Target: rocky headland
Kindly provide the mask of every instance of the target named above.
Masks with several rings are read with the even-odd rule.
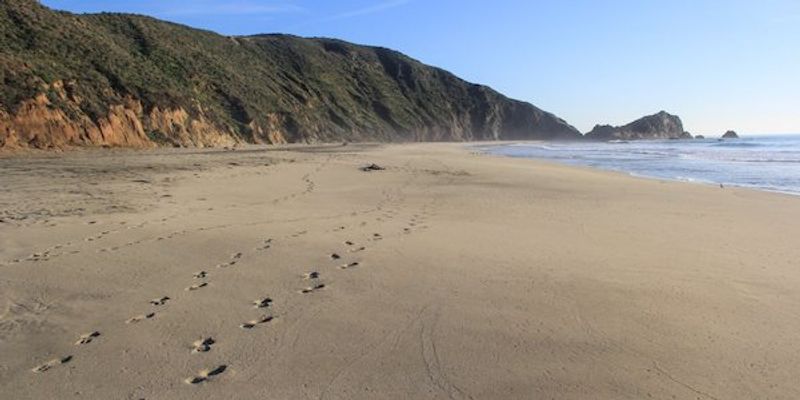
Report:
[[[584,136],[588,139],[597,140],[629,140],[652,139],[691,139],[692,135],[685,131],[680,117],[668,113],[663,110],[658,113],[644,117],[623,126],[597,125],[589,132]]]

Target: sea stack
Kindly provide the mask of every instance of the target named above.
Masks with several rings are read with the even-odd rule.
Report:
[[[729,130],[723,134],[722,137],[724,139],[737,139],[739,138],[738,134],[734,131],[733,130]]]
[[[688,139],[692,138],[691,134],[685,131],[681,120],[678,116],[670,114],[664,111],[641,118],[626,125],[616,127],[609,125],[596,125],[592,131],[587,133],[585,138],[595,140],[628,140],[651,139]]]

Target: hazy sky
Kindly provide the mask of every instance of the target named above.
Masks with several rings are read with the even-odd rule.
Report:
[[[800,132],[800,0],[498,0],[240,0],[228,1],[124,0],[42,0],[48,6],[78,12],[117,11],[141,13],[227,34],[246,34],[280,32],[308,36],[324,36],[397,49],[428,64],[445,68],[468,80],[489,85],[509,96],[530,102],[562,117],[584,132],[597,123],[620,124],[663,109],[681,116],[687,129],[694,133],[718,134],[730,128],[745,133]]]

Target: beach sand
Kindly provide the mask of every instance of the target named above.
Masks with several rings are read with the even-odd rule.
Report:
[[[26,155],[0,160],[0,399],[17,399],[800,399],[798,332],[800,328],[800,198],[749,190],[634,178],[622,174],[482,155],[462,143],[262,148],[238,150],[79,151],[58,155]],[[363,173],[358,167],[374,162],[387,169]]]

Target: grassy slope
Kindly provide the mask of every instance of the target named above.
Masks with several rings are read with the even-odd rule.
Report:
[[[370,140],[459,140],[492,138],[493,133],[503,132],[503,138],[549,138],[557,135],[574,136],[574,129],[559,119],[528,104],[511,100],[484,86],[470,84],[441,69],[429,67],[399,53],[387,49],[355,45],[331,39],[310,39],[281,35],[265,35],[233,38],[141,16],[114,14],[80,15],[52,11],[29,0],[5,0],[0,7],[0,78],[5,86],[0,94],[0,108],[11,113],[21,101],[29,99],[53,81],[78,82],[67,87],[81,100],[79,107],[61,103],[53,93],[49,96],[57,108],[62,106],[69,115],[87,115],[94,120],[106,114],[109,106],[121,103],[126,96],[141,100],[146,110],[155,107],[182,107],[192,113],[202,112],[217,125],[232,127],[244,140],[253,141],[250,121],[265,125],[267,115],[279,115],[291,141]]]

